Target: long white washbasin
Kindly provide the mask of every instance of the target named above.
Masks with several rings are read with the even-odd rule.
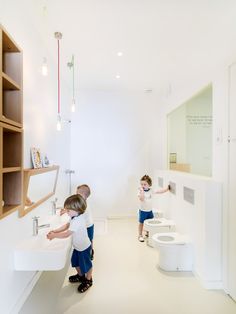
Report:
[[[50,223],[50,227],[39,230],[39,234],[36,236],[32,236],[27,238],[20,243],[18,245],[15,249],[14,254],[14,258],[15,270],[22,271],[45,271],[58,270],[63,269],[65,265],[71,248],[71,237],[63,239],[54,239],[50,241],[46,237],[47,233],[51,230],[60,226],[64,224],[69,219],[64,215],[61,217],[55,217],[55,216],[39,219],[39,223]]]

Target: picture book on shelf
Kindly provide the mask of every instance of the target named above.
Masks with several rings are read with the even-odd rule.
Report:
[[[31,156],[34,169],[35,168],[42,168],[42,160],[41,156],[40,151],[38,148],[32,147],[31,150]]]

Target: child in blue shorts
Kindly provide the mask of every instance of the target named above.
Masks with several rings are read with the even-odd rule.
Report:
[[[91,193],[89,186],[86,184],[81,184],[83,185],[79,185],[76,190],[76,194],[78,194],[80,195],[86,200],[87,206],[85,213],[83,214],[85,219],[87,230],[88,236],[91,242],[91,260],[93,260],[94,256],[93,242],[94,232],[94,224],[91,209],[87,201],[87,200]],[[65,212],[66,214],[66,209],[62,208],[60,212],[60,215],[63,215]]]
[[[152,184],[152,180],[148,175],[144,175],[141,179],[140,181],[141,187],[139,188],[139,192],[138,197],[140,201],[139,220],[139,229],[138,227],[139,234],[138,239],[140,242],[144,242],[143,234],[143,224],[146,219],[150,219],[154,217],[152,210],[152,195],[154,194],[158,194],[167,192],[169,189],[169,185],[167,188],[153,192],[151,188]]]
[[[85,212],[87,205],[85,199],[81,195],[77,194],[71,196],[66,199],[64,203],[64,207],[67,211],[68,215],[72,218],[70,222],[55,230],[50,231],[47,235],[47,239],[51,240],[55,238],[64,238],[72,236],[72,242],[74,249],[72,254],[71,261],[72,267],[75,267],[77,271],[77,274],[69,277],[69,281],[73,283],[75,282],[79,282],[81,283],[78,288],[78,292],[82,293],[89,289],[93,285],[92,276],[92,264],[90,255],[91,249],[91,243],[88,236],[86,224],[85,219],[83,213]]]
[[[76,190],[76,193],[79,194],[85,199],[87,203],[87,207],[85,213],[83,214],[85,218],[88,236],[91,242],[91,260],[93,260],[94,256],[93,242],[94,232],[94,224],[91,209],[87,201],[87,200],[91,193],[91,191],[88,185],[86,184],[81,184],[83,185],[79,185]]]

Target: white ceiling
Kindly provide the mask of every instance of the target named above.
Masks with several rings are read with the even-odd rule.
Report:
[[[143,90],[148,87],[157,90],[170,83],[174,84],[176,82],[183,83],[207,70],[211,71],[220,63],[236,54],[236,0],[231,0],[44,0],[40,1],[26,1],[31,8],[30,14],[35,25],[53,56],[56,60],[56,41],[53,35],[55,31],[63,32],[63,38],[61,43],[62,61],[64,65],[64,75],[70,77],[69,69],[66,69],[66,64],[70,59],[72,54],[75,55],[79,80],[79,88],[114,90],[124,89],[135,90]],[[124,54],[121,58],[116,55],[119,50]],[[115,77],[118,72],[121,77],[118,81]]]

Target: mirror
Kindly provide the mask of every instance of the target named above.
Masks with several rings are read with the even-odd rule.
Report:
[[[50,166],[50,167],[35,169],[24,169],[24,189],[23,198],[24,208],[20,212],[20,216],[23,216],[33,209],[38,206],[45,201],[55,194],[56,187],[58,176],[59,166]]]
[[[212,85],[209,85],[189,100],[167,115],[168,131],[168,161],[169,169],[172,170],[183,171],[205,176],[212,176]]]

